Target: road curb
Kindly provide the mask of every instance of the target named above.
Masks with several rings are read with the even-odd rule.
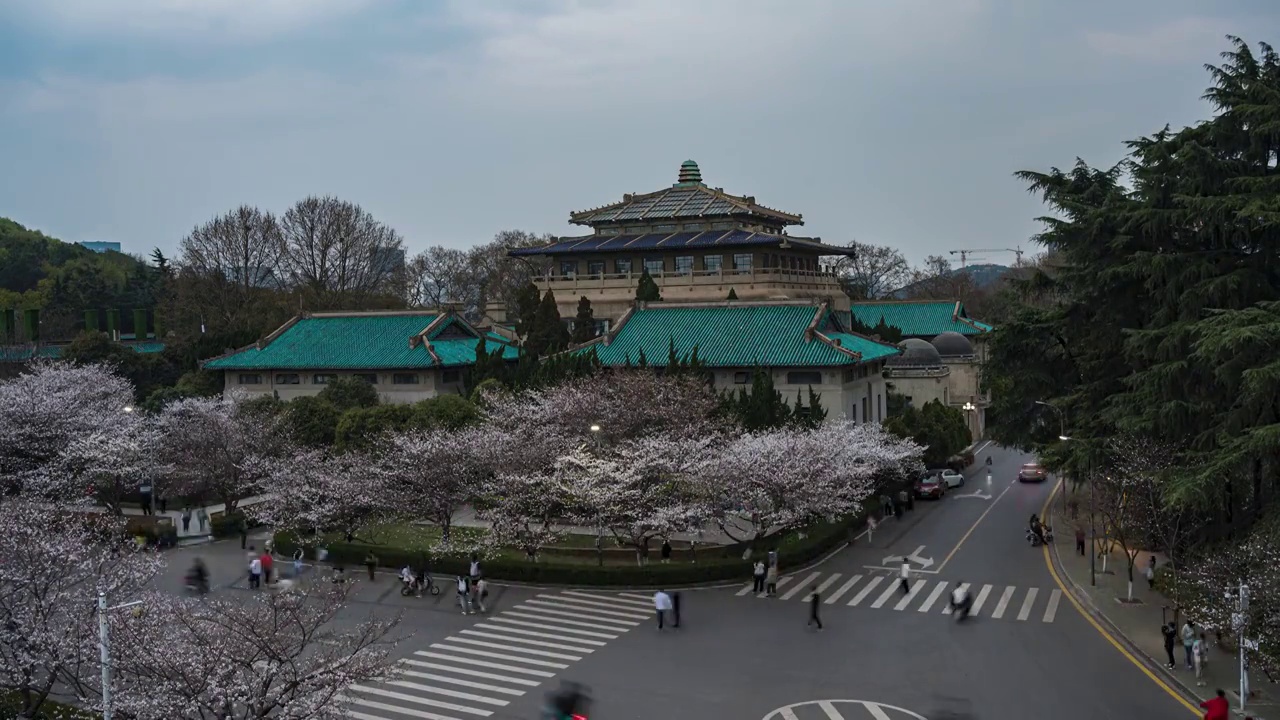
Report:
[[[1138,658],[1149,670],[1157,672],[1179,690],[1187,701],[1197,705],[1204,699],[1182,681],[1178,675],[1170,672],[1167,667],[1132,640],[1094,603],[1092,597],[1079,585],[1071,574],[1067,572],[1060,558],[1058,543],[1053,542],[1049,552],[1054,569],[1060,577],[1065,579],[1072,595],[1080,606],[1086,609],[1094,620],[1107,628],[1112,637],[1122,643],[1134,658]]]

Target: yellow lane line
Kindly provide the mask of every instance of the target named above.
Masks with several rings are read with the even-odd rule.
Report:
[[[953,548],[934,572],[936,573],[941,571],[958,551],[985,518],[999,501],[1013,486],[1011,483],[1004,491],[991,502],[987,508],[967,531]]]
[[[1091,625],[1120,653],[1160,688],[1198,718],[1202,716],[1200,710],[1189,702],[1183,695],[1172,688],[1152,671],[1146,664],[1135,657],[1109,632],[1098,623],[1091,614],[1084,609],[1057,573],[1050,558],[1049,545],[1045,544],[1042,548],[1046,566],[1054,581],[1061,590],[1063,595],[1083,618]],[[1060,479],[1050,494],[1042,510],[1041,517],[1050,517],[1050,509],[1053,499],[1063,486]]]

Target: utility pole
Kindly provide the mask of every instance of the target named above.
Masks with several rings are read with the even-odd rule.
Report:
[[[1252,642],[1245,637],[1246,621],[1249,599],[1249,587],[1242,582],[1235,592],[1228,590],[1226,594],[1227,599],[1231,599],[1232,595],[1236,595],[1237,611],[1233,614],[1232,623],[1237,633],[1239,676],[1239,709],[1242,715],[1245,709],[1248,693],[1248,685],[1246,663],[1246,655],[1247,645]]]
[[[102,687],[102,720],[112,720],[111,671],[111,665],[109,639],[109,627],[107,612],[141,605],[143,601],[136,601],[108,608],[105,592],[98,592],[98,606]]]

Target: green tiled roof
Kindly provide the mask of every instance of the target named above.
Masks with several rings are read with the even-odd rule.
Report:
[[[634,309],[607,345],[600,341],[592,345],[603,365],[637,364],[642,350],[648,364],[662,366],[667,362],[673,340],[677,355],[687,357],[697,346],[699,359],[712,367],[806,367],[855,365],[860,361],[816,338],[806,341],[805,334],[819,309],[813,305],[736,305],[694,306],[666,305]],[[861,354],[863,362],[899,353],[896,347],[832,329],[820,331],[849,350]]]
[[[979,335],[992,330],[992,326],[969,318],[965,312],[962,304],[952,301],[912,301],[853,303],[851,312],[860,322],[873,327],[883,318],[888,325],[899,328],[904,336],[916,336],[930,338],[946,331],[953,331],[965,335]],[[953,318],[959,305],[959,319]]]
[[[214,370],[307,370],[412,369],[474,364],[478,337],[430,339],[431,349],[439,358],[438,365],[423,344],[410,345],[410,339],[429,327],[439,315],[406,313],[402,314],[326,315],[299,318],[260,348],[255,345],[205,362],[203,367]],[[515,359],[519,351],[511,345],[504,345],[504,357]],[[497,339],[492,337],[485,340],[491,350]],[[433,336],[455,321],[451,321],[437,329]]]
[[[42,345],[38,347],[26,345],[0,347],[0,362],[25,362],[35,357],[51,359],[61,358],[66,345]],[[132,348],[135,352],[148,354],[161,352],[166,348],[163,342],[148,341],[140,343],[126,343],[125,347]]]

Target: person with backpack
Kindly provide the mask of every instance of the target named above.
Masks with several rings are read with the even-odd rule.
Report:
[[[478,608],[478,612],[483,613],[487,612],[484,602],[488,595],[487,582],[483,577],[479,577],[473,584],[472,600],[474,607]]]
[[[456,576],[456,582],[458,601],[464,615],[470,614],[469,606],[470,602],[469,583],[467,576],[461,575]]]

